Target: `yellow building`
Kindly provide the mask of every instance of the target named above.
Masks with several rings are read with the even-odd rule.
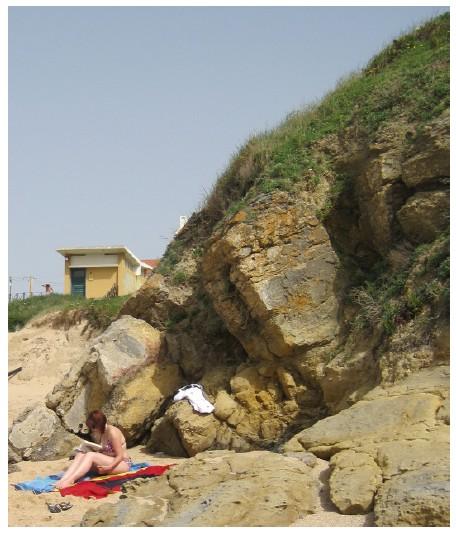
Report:
[[[125,246],[107,246],[105,247],[82,247],[57,249],[57,252],[63,255],[65,259],[64,286],[64,294],[78,295],[88,298],[100,298],[108,295],[117,295],[122,296],[135,292],[152,272],[158,261],[152,260],[143,261],[139,259]]]

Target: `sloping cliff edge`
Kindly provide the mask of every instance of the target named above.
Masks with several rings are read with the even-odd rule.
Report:
[[[208,450],[296,452],[310,451],[331,462],[331,499],[346,515],[369,511],[375,502],[377,525],[448,525],[448,496],[449,230],[449,15],[445,14],[393,42],[360,73],[353,75],[315,106],[289,116],[276,130],[249,139],[217,182],[201,210],[194,215],[169,246],[155,275],[124,305],[119,319],[94,341],[91,348],[47,398],[46,406],[36,408],[42,421],[58,422],[60,434],[81,432],[86,411],[100,407],[125,430],[130,445],[145,443],[150,450],[189,458]],[[174,390],[186,383],[200,383],[216,408],[212,415],[193,413],[187,402],[169,403]],[[9,437],[12,454],[21,458],[28,447],[23,432],[38,413],[28,411],[14,424]],[[407,511],[400,507],[405,494],[414,496]],[[438,444],[436,463],[428,438]],[[34,455],[51,455],[48,445]]]

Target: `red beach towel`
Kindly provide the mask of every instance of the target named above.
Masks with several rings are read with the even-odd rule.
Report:
[[[61,496],[73,495],[74,496],[80,496],[86,498],[92,498],[99,499],[115,492],[119,492],[123,483],[137,478],[158,476],[161,475],[173,465],[166,465],[162,466],[151,466],[137,470],[138,471],[114,475],[92,480],[80,482],[60,490]]]

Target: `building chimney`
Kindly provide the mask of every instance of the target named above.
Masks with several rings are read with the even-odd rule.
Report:
[[[188,220],[187,216],[180,216],[179,221],[179,227],[178,231],[180,231],[187,222]]]
[[[179,221],[179,228],[175,231],[174,236],[177,236],[178,234],[185,225],[186,224],[188,220],[187,216],[180,216]]]

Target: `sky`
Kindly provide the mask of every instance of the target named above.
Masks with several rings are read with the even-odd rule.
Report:
[[[207,7],[10,7],[8,19],[8,159],[8,271],[13,280],[12,293],[28,291],[28,276],[33,276],[33,291],[40,291],[42,283],[51,282],[55,290],[62,293],[64,260],[55,250],[61,247],[108,245],[126,245],[139,259],[160,258],[178,226],[179,217],[196,211],[232,156],[252,134],[277,126],[287,114],[325,95],[343,77],[360,68],[395,37],[448,8],[441,7],[302,7],[287,8]]]

